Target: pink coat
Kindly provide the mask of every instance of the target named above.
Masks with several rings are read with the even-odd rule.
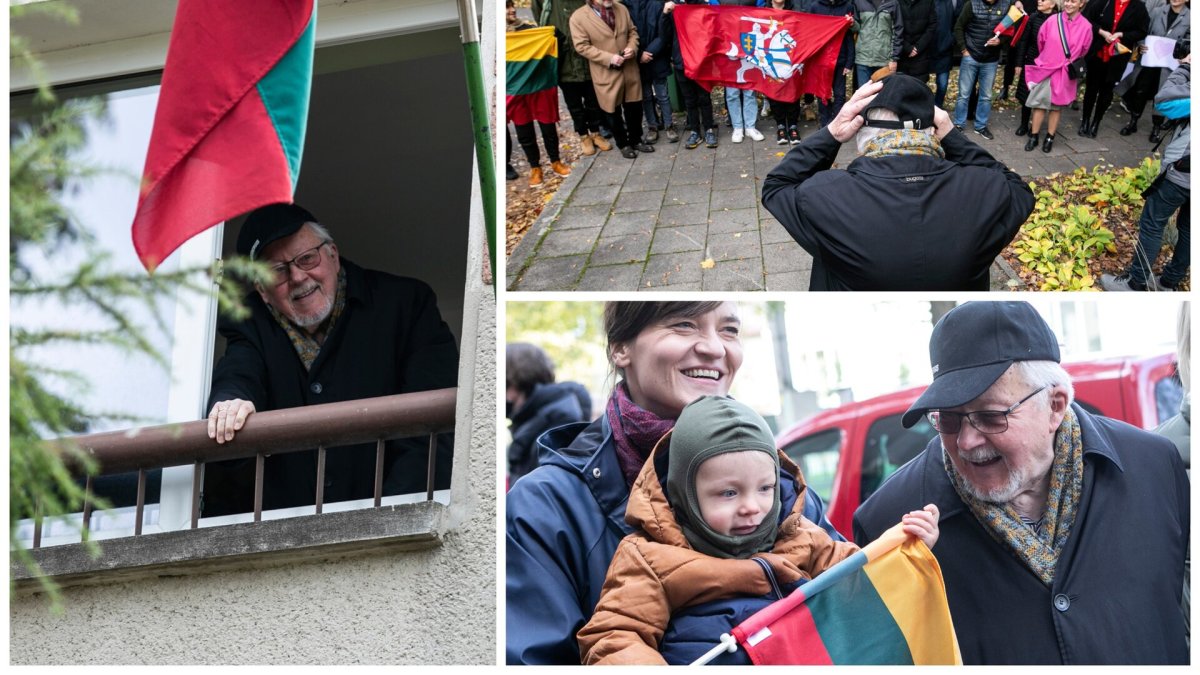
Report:
[[[1047,18],[1040,28],[1037,38],[1039,53],[1034,62],[1025,66],[1024,75],[1029,89],[1049,76],[1051,91],[1051,100],[1054,105],[1067,105],[1076,99],[1079,81],[1070,79],[1067,70],[1069,61],[1064,53],[1059,33],[1059,14]],[[1086,55],[1093,37],[1091,23],[1079,13],[1072,19],[1062,12],[1062,17],[1066,30],[1067,43],[1073,60]]]

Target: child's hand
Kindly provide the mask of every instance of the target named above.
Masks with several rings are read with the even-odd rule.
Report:
[[[928,504],[921,510],[908,513],[902,519],[903,530],[906,534],[916,537],[925,543],[927,547],[931,548],[935,545],[939,535],[938,521],[939,512],[935,504]]]

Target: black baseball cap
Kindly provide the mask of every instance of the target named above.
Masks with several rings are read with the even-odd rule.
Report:
[[[894,73],[882,79],[883,87],[861,112],[867,126],[891,129],[923,129],[934,126],[934,94],[925,83],[918,79],[902,73]],[[877,108],[883,108],[896,112],[900,121],[888,120],[867,120],[867,112]]]
[[[311,213],[299,205],[287,203],[275,203],[258,208],[249,214],[239,232],[236,247],[237,253],[255,260],[270,243],[294,234],[307,222],[319,222]]]
[[[963,304],[946,313],[933,329],[930,344],[930,357],[934,381],[902,417],[903,427],[910,428],[928,411],[952,408],[968,403],[985,393],[1014,362],[1035,360],[1060,362],[1061,358],[1057,339],[1046,322],[1031,305],[1025,302],[976,301]]]

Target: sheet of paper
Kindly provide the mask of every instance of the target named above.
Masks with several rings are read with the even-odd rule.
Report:
[[[1173,70],[1179,66],[1179,62],[1172,57],[1173,52],[1176,41],[1174,39],[1158,36],[1147,36],[1145,40],[1146,49],[1141,58],[1141,64],[1145,67],[1165,67]]]

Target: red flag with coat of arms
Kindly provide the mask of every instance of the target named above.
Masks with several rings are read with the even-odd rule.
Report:
[[[673,11],[680,48],[686,75],[705,88],[721,85],[754,90],[776,100],[797,101],[806,93],[826,100],[831,98],[834,71],[843,36],[851,24],[847,17],[817,15],[799,12],[738,6],[677,5]]]

